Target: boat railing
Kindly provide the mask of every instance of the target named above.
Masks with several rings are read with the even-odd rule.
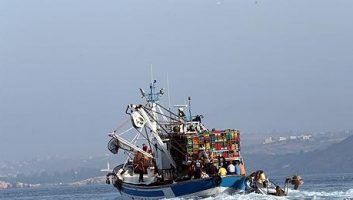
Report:
[[[176,171],[175,169],[161,169],[163,170],[159,170],[159,174],[161,175],[163,180],[171,180],[175,178],[176,174],[175,175]]]
[[[124,164],[121,164],[117,166],[113,169],[113,173],[117,174],[119,170],[123,168],[124,166]]]

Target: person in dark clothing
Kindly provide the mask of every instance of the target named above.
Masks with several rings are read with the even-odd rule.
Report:
[[[188,177],[190,180],[193,176],[194,172],[194,165],[193,160],[192,162],[188,168]]]
[[[211,167],[212,163],[209,162],[205,164],[205,172],[209,175],[211,175]]]
[[[225,156],[222,156],[218,155],[218,166],[221,167],[221,166],[226,167],[226,161],[224,157]]]
[[[138,170],[139,174],[139,183],[142,182],[144,182],[143,178],[144,170],[144,158],[141,158],[136,167],[134,167]]]
[[[201,177],[202,172],[201,168],[201,164],[198,160],[195,164],[194,174],[194,178],[196,179],[200,179]]]
[[[217,175],[218,171],[216,166],[213,164],[211,164],[210,167],[210,174],[208,175],[213,176]]]
[[[142,146],[143,151],[147,152],[148,148],[147,145],[143,144],[143,148]]]

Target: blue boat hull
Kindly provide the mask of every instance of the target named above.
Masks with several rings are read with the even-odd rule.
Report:
[[[194,196],[203,197],[215,195],[224,192],[234,193],[235,192],[241,192],[245,190],[245,176],[240,176],[235,175],[231,176],[213,178],[199,179],[195,179],[187,181],[179,182],[171,184],[158,186],[146,186],[123,183],[121,189],[121,193],[124,199],[153,199],[170,198],[177,197]]]

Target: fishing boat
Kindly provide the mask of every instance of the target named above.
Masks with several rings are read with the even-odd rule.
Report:
[[[164,93],[163,89],[157,90],[156,81],[151,81],[148,94],[140,88],[141,96],[146,101],[142,104],[129,104],[126,109],[127,119],[119,128],[113,130],[109,135],[108,149],[112,153],[127,157],[124,161],[107,174],[107,183],[115,186],[124,199],[154,199],[180,197],[206,197],[225,192],[232,193],[245,192],[246,186],[246,171],[243,158],[240,152],[240,131],[232,129],[218,130],[214,129],[210,130],[202,123],[203,115],[193,115],[191,111],[191,100],[189,96],[187,105],[177,105],[172,108],[164,106],[158,101]],[[236,173],[231,168],[228,172],[224,170],[228,165],[233,165]]]

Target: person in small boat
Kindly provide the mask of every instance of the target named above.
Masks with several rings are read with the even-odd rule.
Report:
[[[259,170],[256,172],[256,176],[255,179],[257,182],[258,184],[259,182],[258,186],[267,187],[267,179],[265,174],[263,170]]]
[[[275,196],[286,196],[285,191],[281,188],[278,186],[276,186],[276,191]]]
[[[221,166],[218,171],[218,175],[221,176],[226,176],[227,174],[227,169],[226,171],[225,167]]]
[[[290,184],[294,185],[294,189],[297,190],[301,184],[302,185],[304,182],[304,181],[301,176],[295,175],[293,177],[289,178],[286,179],[286,183],[292,183]]]
[[[228,174],[232,174],[231,175],[237,174],[236,173],[235,167],[232,160],[229,165],[227,167]]]

